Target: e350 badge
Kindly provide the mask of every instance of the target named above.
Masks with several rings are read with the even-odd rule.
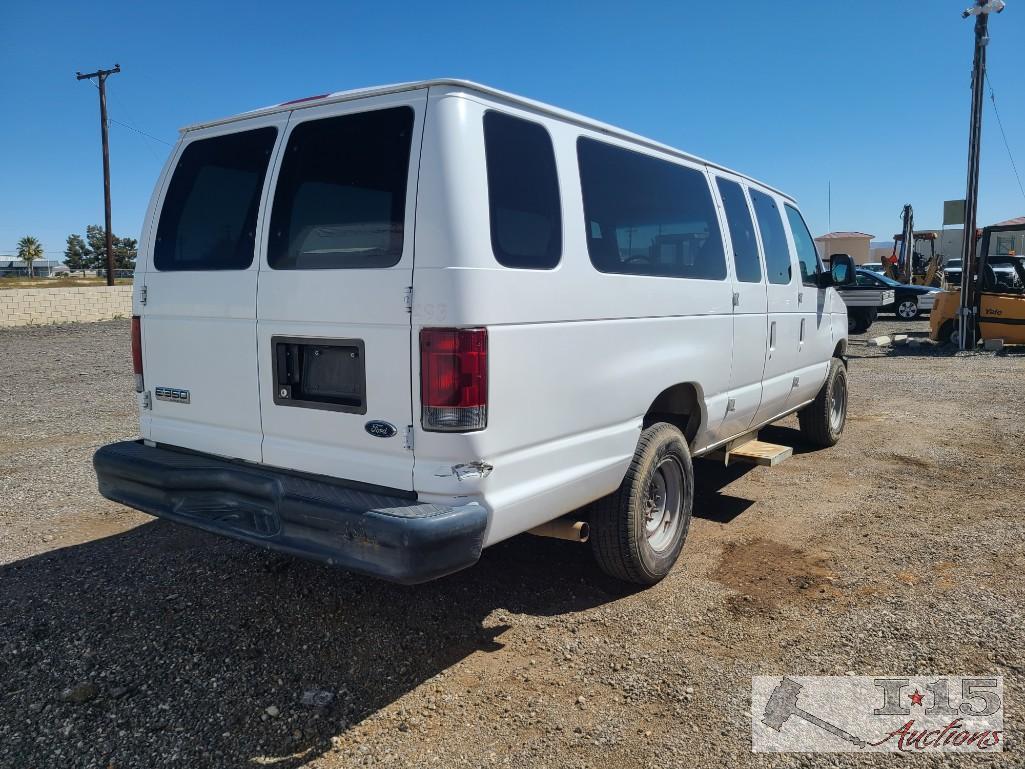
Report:
[[[155,387],[155,396],[157,400],[165,401],[183,404],[190,404],[190,391],[182,389],[165,387]]]

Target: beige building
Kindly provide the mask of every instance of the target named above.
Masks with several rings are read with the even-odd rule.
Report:
[[[870,257],[870,245],[874,235],[858,232],[831,232],[814,239],[821,258],[826,262],[833,253],[845,253],[851,256],[855,263],[859,265],[872,261]]]

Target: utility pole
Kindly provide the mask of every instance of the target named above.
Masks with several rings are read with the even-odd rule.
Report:
[[[965,207],[960,306],[959,311],[959,345],[961,350],[974,349],[976,342],[978,295],[979,288],[976,273],[976,236],[984,80],[986,69],[986,48],[989,42],[988,21],[990,13],[1000,13],[1005,7],[1003,0],[976,0],[974,5],[963,12],[963,19],[975,15],[975,31],[974,58],[972,76],[972,102]]]
[[[831,232],[831,180],[827,180],[827,230]]]
[[[121,72],[119,64],[115,64],[113,69],[96,71],[91,73],[84,74],[80,72],[76,73],[77,80],[97,78],[99,90],[104,186],[105,224],[107,275],[106,280],[108,286],[114,286],[114,258],[112,236],[109,155],[108,124],[106,101],[106,91],[105,84],[108,76]]]

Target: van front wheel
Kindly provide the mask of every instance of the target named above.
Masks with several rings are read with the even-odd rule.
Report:
[[[643,430],[629,468],[619,490],[593,504],[590,524],[592,550],[600,567],[613,577],[644,585],[654,585],[668,574],[682,550],[691,519],[694,483],[692,462],[686,441],[679,429],[667,423],[656,423]]]
[[[798,417],[801,433],[805,439],[821,447],[831,447],[837,443],[845,427],[848,399],[847,377],[846,368],[839,359],[832,358],[827,378],[814,401],[799,412]]]

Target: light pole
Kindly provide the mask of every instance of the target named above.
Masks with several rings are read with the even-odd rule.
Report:
[[[972,100],[965,207],[965,214],[959,318],[959,345],[962,350],[974,349],[976,342],[978,295],[978,282],[975,274],[976,258],[976,238],[983,95],[986,66],[986,47],[989,41],[988,32],[988,21],[990,13],[999,13],[1005,8],[1004,0],[976,0],[976,4],[964,11],[963,18],[975,16],[975,41],[972,77]]]

